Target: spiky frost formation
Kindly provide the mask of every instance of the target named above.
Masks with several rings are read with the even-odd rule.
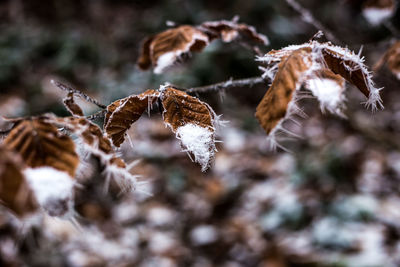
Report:
[[[382,101],[379,92],[382,88],[377,88],[372,80],[372,74],[368,69],[364,63],[365,59],[359,53],[357,54],[347,48],[336,46],[329,42],[325,43],[321,43],[317,41],[313,41],[298,45],[291,45],[279,50],[273,50],[263,56],[257,58],[258,61],[264,62],[269,66],[259,68],[264,71],[263,77],[273,79],[278,69],[278,65],[282,59],[286,57],[295,51],[302,48],[311,48],[313,61],[312,64],[311,69],[315,70],[319,70],[323,67],[331,68],[327,61],[328,57],[335,58],[339,60],[350,77],[354,71],[355,72],[360,71],[362,75],[365,86],[368,91],[366,106],[374,111],[383,107]],[[358,87],[360,86],[353,81],[349,81],[346,76],[344,78]],[[344,75],[341,73],[337,73],[339,70],[331,70],[337,74]],[[307,78],[312,79],[314,72]]]
[[[296,135],[283,128],[283,123],[288,120],[293,120],[293,115],[297,114],[303,116],[304,112],[295,103],[305,95],[299,92],[302,87],[308,90],[319,100],[322,112],[326,110],[344,118],[343,111],[346,98],[344,94],[345,90],[344,79],[356,86],[367,98],[366,105],[374,111],[379,108],[383,108],[382,101],[379,94],[380,89],[376,88],[371,78],[371,74],[364,63],[364,58],[350,50],[328,43],[320,43],[316,41],[311,41],[300,45],[293,45],[277,50],[273,50],[256,60],[266,63],[268,67],[259,67],[264,71],[263,78],[269,78],[273,81],[270,88],[257,108],[256,116],[269,136],[269,140],[274,147],[280,146],[277,141],[278,133],[283,132],[290,135]]]
[[[204,171],[208,168],[210,163],[214,157],[216,149],[213,134],[209,129],[190,123],[183,126],[179,127],[176,132],[176,136],[181,142],[185,149],[184,151],[192,153],[194,157],[194,161],[198,163],[202,166],[202,171]]]

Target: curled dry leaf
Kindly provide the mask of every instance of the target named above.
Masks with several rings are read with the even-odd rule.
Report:
[[[374,69],[378,69],[382,67],[385,63],[386,64],[389,70],[400,80],[400,41],[396,41],[386,52],[383,57],[379,60]]]
[[[0,200],[2,205],[9,209],[15,214],[20,217],[36,211],[38,207],[36,200],[32,192],[21,171],[21,167],[23,164],[18,155],[8,150],[4,147],[0,145],[0,152],[2,156],[0,159]]]
[[[155,73],[161,73],[168,67],[172,65],[176,62],[185,54],[192,52],[198,52],[203,50],[205,46],[207,46],[209,42],[208,36],[196,28],[188,25],[184,25],[163,32],[149,38],[143,43],[138,64],[140,68],[145,70],[153,66]]]
[[[296,50],[307,47],[311,49],[311,52],[313,64],[312,68],[313,72],[326,68],[328,68],[333,72],[341,76],[349,82],[357,87],[368,99],[366,102],[366,106],[371,106],[373,110],[378,108],[383,108],[382,102],[379,93],[380,89],[376,88],[373,81],[370,73],[364,63],[364,58],[347,49],[329,43],[320,43],[316,41],[312,41],[307,43],[299,45],[293,45],[277,50],[272,50],[264,56],[257,59],[270,65],[266,68],[261,68],[265,71],[263,76],[273,79],[278,68],[278,64],[283,58],[288,56]],[[312,74],[307,78],[313,78]]]
[[[64,105],[69,112],[74,116],[84,116],[84,114],[82,110],[79,105],[75,103],[74,98],[74,93],[70,92],[69,92],[66,98],[63,99],[63,101]]]
[[[257,32],[254,27],[234,21],[220,20],[222,21],[206,22],[198,26],[193,26],[185,25],[170,29],[155,35],[147,38],[143,41],[139,59],[137,63],[141,69],[146,70],[153,66],[155,73],[161,73],[169,67],[178,62],[191,52],[200,52],[214,39],[220,38],[225,42],[231,42],[238,39],[244,42],[253,41],[265,45],[269,44],[267,37]]]
[[[321,43],[314,40],[301,45],[293,45],[277,50],[273,50],[257,60],[267,63],[268,67],[261,67],[264,72],[263,77],[267,77],[273,80],[272,85],[257,108],[256,116],[267,133],[271,135],[271,140],[274,141],[274,134],[278,129],[289,132],[282,127],[282,122],[290,117],[290,115],[297,112],[301,114],[302,112],[295,104],[296,100],[296,96],[293,92],[301,89],[303,85],[315,95],[319,101],[322,110],[328,110],[336,115],[343,116],[342,110],[344,106],[345,99],[344,92],[344,79],[354,85],[368,98],[366,105],[371,106],[373,110],[383,107],[379,93],[380,89],[376,88],[371,78],[371,74],[363,63],[364,59],[347,49],[332,45],[331,43]],[[304,58],[302,63],[298,57]]]
[[[221,39],[225,42],[231,42],[239,38],[248,41],[248,40],[256,42],[265,45],[269,45],[269,40],[265,35],[258,33],[254,27],[243,23],[238,23],[234,21],[221,20],[217,21],[205,22],[200,25],[200,28],[209,36],[210,40],[217,38]]]
[[[215,151],[215,142],[214,135],[215,129],[214,125],[215,113],[207,104],[183,92],[170,87],[165,87],[160,90],[161,92],[160,97],[163,108],[163,118],[165,123],[176,135],[186,149],[185,151],[192,153],[194,156],[194,161],[198,163],[202,166],[202,170],[205,171],[209,166],[214,157]]]
[[[255,115],[268,135],[275,129],[276,131],[285,118],[289,117],[291,110],[294,108],[289,105],[295,105],[295,91],[300,88],[303,82],[303,74],[309,70],[312,64],[310,52],[311,48],[302,48],[295,51],[286,57],[283,58],[278,67],[278,70],[272,83],[272,84],[257,107],[256,113]]]
[[[61,171],[67,172],[71,177],[75,177],[75,172],[79,163],[79,159],[75,149],[74,143],[70,137],[62,133],[54,126],[46,121],[44,117],[39,117],[35,118],[30,118],[16,122],[13,128],[4,141],[6,147],[17,152],[22,158],[27,166],[34,168],[38,167],[49,166]]]
[[[362,13],[369,23],[373,25],[377,25],[381,23],[386,19],[391,17],[394,13],[396,8],[396,5],[394,0],[366,0],[363,6]]]
[[[148,90],[143,93],[138,95],[132,95],[123,99],[118,100],[110,104],[107,108],[107,112],[105,116],[104,129],[107,135],[112,141],[113,144],[118,147],[123,143],[125,139],[125,135],[126,131],[130,128],[133,123],[138,120],[145,110],[149,111],[153,103],[157,100],[159,96],[159,92],[152,90]]]

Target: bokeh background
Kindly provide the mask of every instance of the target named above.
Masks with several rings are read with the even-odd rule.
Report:
[[[400,266],[400,81],[384,67],[373,74],[377,87],[385,87],[381,94],[386,109],[373,113],[360,104],[365,99],[357,89],[348,84],[346,120],[321,113],[315,99],[305,99],[302,103],[309,118],[301,119],[301,126],[289,126],[303,138],[283,142],[292,153],[283,151],[271,152],[268,148],[265,134],[254,116],[255,108],[268,87],[234,88],[225,91],[197,95],[230,122],[219,133],[220,143],[214,165],[205,173],[182,152],[177,140],[163,124],[159,114],[141,118],[129,131],[133,145],[125,143],[120,151],[128,161],[141,159],[133,171],[149,181],[145,189],[151,196],[138,192],[132,196],[114,197],[103,196],[76,203],[81,219],[81,231],[67,222],[48,217],[26,230],[15,226],[14,219],[4,209],[0,213],[0,266],[227,266]],[[262,52],[308,41],[319,29],[303,21],[302,16],[284,1],[272,0],[189,1],[67,0],[5,0],[0,2],[0,115],[10,117],[36,115],[50,111],[60,116],[68,115],[61,102],[64,95],[50,84],[51,78],[67,82],[106,104],[117,99],[169,82],[184,88],[206,85],[226,80],[261,75],[253,53],[236,44],[226,44],[216,41],[200,54],[194,54],[188,62],[162,75],[156,75],[149,71],[141,72],[136,65],[142,38],[167,29],[166,21],[194,25],[210,20],[230,19],[236,15],[240,15],[240,21],[252,25],[270,39],[271,46],[261,48]],[[371,26],[361,14],[362,1],[331,1],[309,0],[298,2],[337,37],[338,44],[357,51],[362,47],[368,66],[372,67],[396,38],[400,29],[399,11],[383,25]],[[97,107],[81,102],[87,115],[95,112]],[[8,125],[0,118],[0,126],[4,129]]]

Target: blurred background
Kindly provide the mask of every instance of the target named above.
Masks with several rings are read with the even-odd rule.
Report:
[[[348,85],[346,120],[321,113],[315,99],[305,99],[301,103],[309,117],[301,120],[301,126],[289,125],[301,138],[283,143],[292,153],[268,150],[265,133],[254,117],[255,109],[268,87],[235,88],[224,91],[197,95],[229,122],[219,133],[220,142],[214,165],[205,173],[182,152],[178,141],[163,124],[159,114],[141,118],[129,131],[134,146],[124,143],[120,151],[128,161],[142,160],[133,170],[149,181],[145,189],[151,196],[138,192],[133,196],[77,201],[76,207],[81,216],[82,231],[67,222],[48,217],[22,237],[8,212],[0,211],[0,266],[230,266],[400,266],[400,260],[400,81],[384,66],[372,76],[378,87],[385,87],[381,94],[386,109],[373,113],[360,104],[365,98],[355,87]],[[3,0],[0,4],[0,115],[8,117],[37,115],[48,111],[64,117],[68,114],[61,104],[65,95],[50,84],[51,78],[67,82],[105,104],[120,98],[169,82],[183,88],[206,85],[227,80],[261,75],[253,53],[236,44],[227,44],[217,41],[179,67],[161,75],[140,71],[135,64],[143,38],[167,29],[166,21],[194,25],[211,20],[230,19],[239,14],[241,22],[251,25],[270,39],[271,46],[260,48],[262,52],[308,41],[319,29],[305,21],[300,14],[284,1],[272,0],[188,1],[68,0]],[[372,26],[362,14],[363,0],[322,1],[318,0],[298,1],[337,38],[337,44],[358,51],[362,46],[367,66],[372,67],[399,36],[400,14],[398,10],[384,23]],[[85,111],[89,115],[96,111],[96,107],[81,102]],[[0,127],[8,127],[0,118]]]

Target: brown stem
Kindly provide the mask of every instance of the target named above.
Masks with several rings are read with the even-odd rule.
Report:
[[[195,87],[187,89],[179,89],[186,92],[187,93],[202,93],[216,91],[234,88],[241,87],[251,87],[260,84],[265,84],[265,80],[263,78],[259,77],[250,77],[252,78],[238,79],[236,80],[230,79],[226,81],[209,85],[197,87]]]
[[[51,83],[58,87],[60,89],[64,91],[71,92],[79,96],[86,101],[90,103],[94,104],[103,109],[104,109],[108,106],[102,104],[95,99],[92,98],[79,90],[75,89],[63,84],[60,82],[52,80]]]

